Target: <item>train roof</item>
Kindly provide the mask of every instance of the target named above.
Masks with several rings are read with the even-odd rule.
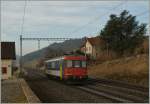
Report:
[[[82,60],[80,59],[86,60],[86,57],[82,55],[77,55],[79,56],[73,55],[64,55],[64,56],[53,58],[45,61],[45,62],[49,62],[56,61],[64,59],[77,60]]]
[[[50,62],[59,60],[64,59],[64,56],[60,56],[62,57],[58,57],[47,60],[44,62]]]

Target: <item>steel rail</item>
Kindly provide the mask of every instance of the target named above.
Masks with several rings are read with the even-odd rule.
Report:
[[[97,83],[103,83],[115,86],[116,86],[120,87],[118,86],[125,88],[137,90],[143,92],[148,92],[149,90],[149,88],[141,86],[140,86],[133,84],[128,83],[120,81],[108,79],[100,78],[90,78],[89,81],[93,81]]]
[[[128,94],[130,95],[123,93],[125,92],[120,92],[113,90],[111,90],[107,88],[105,89],[106,88],[102,88],[100,87],[99,89],[94,86],[90,85],[92,86],[77,86],[77,88],[87,92],[90,93],[91,93],[98,96],[102,96],[109,99],[114,100],[116,102],[131,103],[143,103],[148,102],[148,99],[146,99],[142,97],[140,97],[136,95]]]
[[[95,79],[91,78],[88,80],[88,84],[85,86],[80,86],[76,87],[87,92],[94,94],[98,96],[102,96],[113,100],[118,102],[133,103],[144,103],[149,101],[149,97],[148,97],[149,95],[147,91],[148,91],[148,88],[140,86],[130,84],[114,80],[102,79]]]
[[[115,96],[112,95],[108,93],[102,92],[89,88],[85,86],[86,87],[80,86],[76,87],[78,88],[89,93],[91,93],[98,96],[102,96],[109,99],[116,101],[114,102],[118,102],[131,103],[135,103],[133,101],[126,99]]]

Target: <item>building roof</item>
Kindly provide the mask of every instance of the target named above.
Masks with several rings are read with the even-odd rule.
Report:
[[[15,46],[15,42],[1,42],[1,59],[16,59]]]
[[[88,41],[92,44],[90,45],[96,46],[102,44],[104,41],[99,37],[94,37],[90,38],[87,38],[87,42]]]

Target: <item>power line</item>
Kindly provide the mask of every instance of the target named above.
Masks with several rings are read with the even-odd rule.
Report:
[[[103,16],[107,14],[111,11],[108,11],[109,12],[104,13],[103,15],[102,14],[94,18],[94,19],[90,21],[86,24],[76,29],[72,32],[72,34],[77,32],[90,24],[91,24],[100,19],[100,17],[98,17],[102,15],[102,16]],[[128,1],[124,1],[120,3],[116,6],[110,9],[112,11],[113,10],[114,10],[120,6],[127,2]]]
[[[28,6],[49,6],[49,7],[98,7],[102,5],[28,5]],[[107,8],[111,6],[104,6],[100,8]],[[1,6],[10,6],[10,5],[4,5],[2,4]],[[14,6],[24,6],[24,5],[14,5]],[[11,5],[11,6],[13,6]]]
[[[66,40],[79,39],[77,38],[22,38],[22,40],[38,40],[43,41],[41,40],[46,41],[62,41]]]
[[[22,20],[21,29],[21,36],[23,33],[24,26],[25,16],[26,8],[27,4],[27,0],[25,0],[24,8]]]
[[[148,10],[135,15],[137,17],[138,15],[138,17],[146,14],[150,12],[148,11]],[[129,21],[127,21],[123,24],[125,24]]]
[[[149,10],[142,12],[136,15],[137,16],[141,16],[146,14],[149,13]]]

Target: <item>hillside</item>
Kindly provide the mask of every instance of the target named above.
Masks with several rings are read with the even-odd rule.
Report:
[[[45,52],[47,47],[42,49],[41,49],[37,51],[32,52],[23,56],[22,58],[23,62],[31,61],[37,59],[41,58]]]
[[[88,66],[89,77],[90,76],[101,78],[105,78],[117,80],[128,82],[133,84],[138,84],[144,86],[148,86],[149,72],[149,63],[148,54],[143,54],[139,55],[130,57],[122,58],[110,61],[107,61],[96,65]]]
[[[34,52],[27,54],[23,56],[23,62],[25,63],[29,61],[35,60],[39,60],[41,58],[46,57],[45,55],[53,56],[53,53],[59,53],[57,54],[64,52],[71,51],[79,48],[81,45],[83,41],[83,39],[74,39],[70,40],[67,40],[63,42],[59,43],[54,43],[50,45],[49,46]]]

